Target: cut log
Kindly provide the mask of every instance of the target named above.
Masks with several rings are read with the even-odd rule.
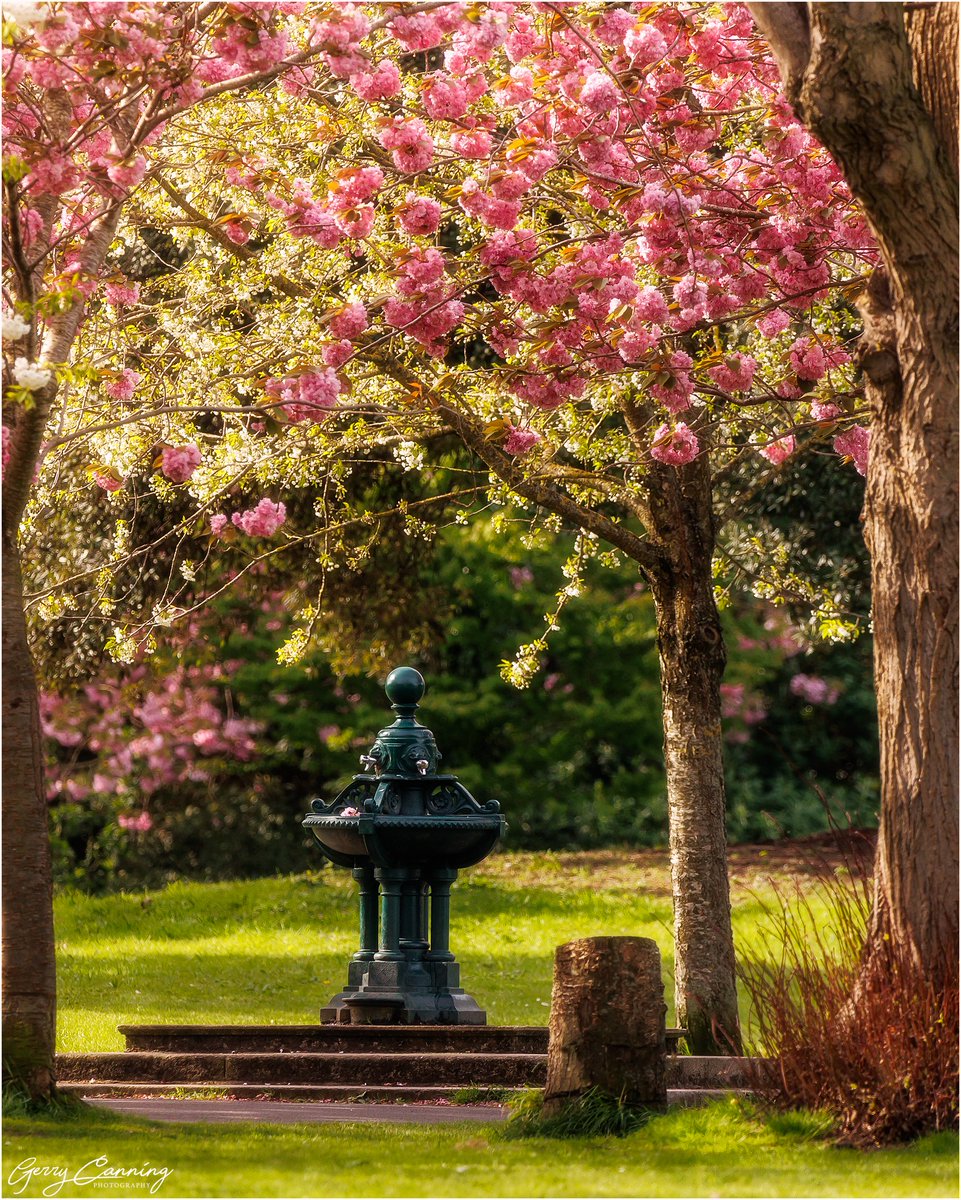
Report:
[[[666,1075],[665,1006],[659,949],[652,939],[634,937],[599,937],[581,939],[556,948],[549,1034],[547,1081],[544,1100],[544,1115],[556,1113],[570,1101],[595,1088],[633,1106],[658,1108],[667,1106]]]

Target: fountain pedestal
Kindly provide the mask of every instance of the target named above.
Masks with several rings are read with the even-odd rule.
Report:
[[[380,732],[369,754],[362,756],[363,771],[329,804],[314,799],[304,823],[331,862],[350,869],[359,886],[360,946],[348,965],[347,986],[321,1009],[321,1023],[348,1022],[359,1024],[486,1024],[486,1012],[460,986],[460,968],[450,948],[450,896],[459,871],[480,861],[490,853],[507,827],[496,800],[480,805],[453,775],[436,773],[440,757],[432,734],[413,717],[426,688],[422,676],[411,668],[397,668],[384,686],[398,719]]]

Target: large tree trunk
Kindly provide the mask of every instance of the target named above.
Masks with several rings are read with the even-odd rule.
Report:
[[[712,561],[715,537],[709,465],[705,453],[685,468],[655,468],[651,485],[651,534],[663,550],[663,564],[647,571],[655,601],[660,663],[675,935],[675,991],[677,1023],[688,1030],[688,1046],[694,1054],[739,1054],[740,1044],[734,952],[726,855],[725,801],[720,700],[720,686],[727,658],[713,590]]]
[[[2,888],[3,914],[3,1081],[33,1099],[50,1099],[55,1088],[54,1067],[56,985],[48,813],[43,782],[43,759],[36,683],[28,645],[23,608],[21,574],[15,531],[4,528],[2,538],[3,767]]]
[[[881,961],[888,937],[911,952],[929,979],[942,980],[955,971],[959,926],[958,897],[958,284],[957,75],[958,7],[953,3],[925,5],[923,11],[895,4],[752,4],[755,19],[772,44],[797,112],[836,158],[878,239],[884,263],[862,305],[865,322],[863,361],[867,394],[874,412],[864,531],[871,551],[875,666],[881,748],[882,799],[873,913],[866,960],[868,971]]]

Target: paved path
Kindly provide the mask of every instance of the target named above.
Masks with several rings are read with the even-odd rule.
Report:
[[[351,1104],[304,1102],[154,1099],[119,1098],[115,1099],[90,1098],[89,1103],[127,1114],[152,1120],[190,1122],[230,1123],[239,1121],[290,1124],[326,1122],[378,1122],[434,1124],[470,1121],[500,1121],[506,1118],[506,1108],[499,1106],[396,1104]]]

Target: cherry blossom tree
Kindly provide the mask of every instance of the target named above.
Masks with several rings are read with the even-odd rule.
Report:
[[[189,4],[55,5],[7,31],[9,334],[4,476],[5,648],[23,680],[5,702],[10,727],[11,897],[46,878],[35,690],[30,673],[16,543],[19,526],[71,500],[81,451],[83,479],[116,514],[115,552],[93,565],[69,554],[43,597],[50,611],[67,612],[84,587],[111,614],[116,565],[129,551],[128,507],[147,492],[179,514],[163,537],[179,569],[153,613],[116,621],[110,649],[122,659],[194,604],[197,558],[240,552],[252,562],[300,539],[329,554],[318,528],[288,519],[293,493],[337,489],[353,460],[379,446],[412,470],[425,462],[423,446],[452,431],[488,469],[492,501],[526,503],[546,529],[571,528],[577,543],[557,612],[575,596],[585,559],[619,554],[634,561],[653,592],[658,617],[675,913],[677,1012],[700,1053],[739,1045],[724,837],[720,720],[724,650],[713,585],[718,520],[713,491],[754,461],[757,487],[794,453],[839,455],[866,470],[867,436],[846,343],[855,331],[849,296],[876,261],[872,240],[835,167],[779,96],[776,70],[739,5],[425,4],[421,5]],[[52,1013],[52,959],[10,983],[11,1011],[39,1045]],[[504,672],[521,686],[535,673],[544,642],[538,638]],[[160,230],[166,274],[137,272],[137,253]],[[31,933],[51,947],[46,881]],[[310,639],[310,607],[283,653],[295,659]]]

